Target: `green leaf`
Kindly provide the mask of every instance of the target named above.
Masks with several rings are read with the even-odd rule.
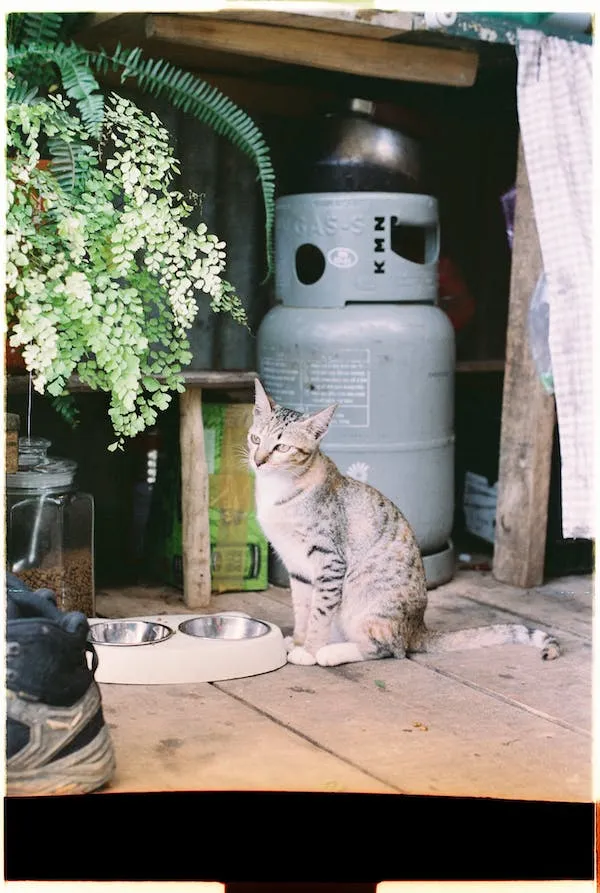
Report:
[[[142,379],[144,387],[150,392],[156,392],[161,387],[160,383],[154,378],[149,377],[145,377]]]

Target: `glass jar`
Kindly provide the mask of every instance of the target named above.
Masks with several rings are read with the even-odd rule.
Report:
[[[33,589],[47,588],[55,592],[59,608],[65,611],[79,610],[88,616],[95,616],[95,607],[93,542],[94,536],[94,507],[92,495],[76,491],[74,479],[77,466],[75,461],[48,456],[49,441],[44,438],[19,438],[19,467],[17,473],[6,474],[6,549],[7,567]]]

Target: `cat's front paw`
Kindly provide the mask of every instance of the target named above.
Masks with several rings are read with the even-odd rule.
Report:
[[[349,642],[344,642],[325,645],[318,650],[316,654],[317,663],[321,666],[336,666],[342,664],[364,660],[364,657],[355,643]]]
[[[300,639],[296,636],[293,635],[284,637],[284,645],[288,653],[298,646],[302,646],[304,640]]]
[[[302,646],[294,646],[287,656],[288,662],[298,665],[303,665],[307,666],[316,664],[316,658]]]

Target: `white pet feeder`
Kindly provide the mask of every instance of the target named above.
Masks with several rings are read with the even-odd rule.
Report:
[[[95,676],[97,682],[130,684],[170,684],[220,681],[257,675],[277,670],[286,663],[287,655],[281,630],[274,625],[240,612],[224,612],[197,616],[188,614],[158,615],[110,620],[90,619],[90,640],[95,648],[99,661]]]

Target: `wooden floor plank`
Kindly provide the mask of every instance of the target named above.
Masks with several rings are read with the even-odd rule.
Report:
[[[480,653],[471,651],[463,653],[457,658],[456,654],[416,655],[413,659],[422,665],[447,674],[458,681],[475,686],[482,691],[528,711],[545,715],[557,723],[589,735],[592,730],[592,647],[566,634],[560,638],[564,651],[559,659],[549,663],[544,662],[533,649],[523,650],[522,646],[502,646],[486,649],[485,660]]]
[[[136,686],[101,684],[105,718],[110,728],[116,752],[117,771],[107,793],[171,791],[258,790],[387,793],[393,790],[268,719],[260,713],[205,683],[197,685],[170,685]]]
[[[288,665],[275,673],[259,677],[216,683],[216,687],[233,695],[355,765],[406,793],[536,800],[588,801],[591,796],[591,743],[588,738],[520,710],[410,661],[380,661],[370,690],[347,677],[352,674],[362,675],[366,665],[349,665],[343,670]]]
[[[444,588],[445,593],[456,592],[475,603],[483,603],[493,607],[504,608],[524,620],[557,627],[591,642],[592,636],[592,615],[593,593],[591,576],[572,578],[572,584],[567,577],[557,583],[524,590],[499,583],[488,573],[473,571],[461,575]]]
[[[457,678],[533,711],[539,711],[579,729],[585,733],[591,730],[592,698],[591,602],[579,618],[579,624],[573,622],[573,614],[569,607],[559,602],[546,611],[540,610],[541,595],[537,592],[524,604],[521,590],[516,590],[507,598],[507,587],[492,586],[487,597],[482,597],[483,586],[479,585],[471,588],[457,582],[431,592],[426,618],[431,629],[446,630],[500,623],[518,623],[529,620],[528,606],[536,621],[525,625],[543,629],[556,635],[564,652],[556,661],[544,662],[535,648],[508,645],[471,651],[414,656],[419,663],[450,674]]]

